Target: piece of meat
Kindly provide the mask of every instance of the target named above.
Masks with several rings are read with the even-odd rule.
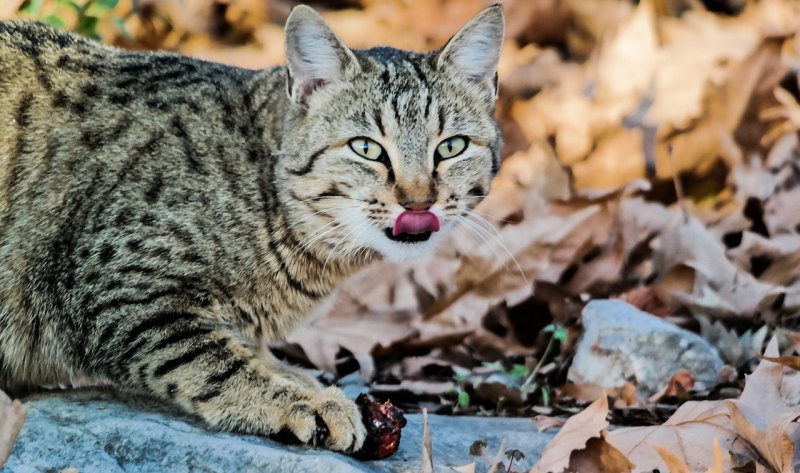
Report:
[[[377,460],[385,458],[395,453],[399,447],[402,429],[406,424],[406,420],[401,410],[396,407],[389,400],[382,404],[374,400],[368,394],[360,394],[356,400],[356,404],[361,408],[362,420],[367,429],[367,436],[363,446],[354,456],[364,460]]]

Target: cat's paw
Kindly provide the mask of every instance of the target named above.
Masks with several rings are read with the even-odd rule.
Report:
[[[313,393],[309,401],[299,401],[292,404],[286,414],[285,425],[301,442],[317,445],[333,450],[348,453],[353,453],[362,447],[367,433],[362,421],[360,410],[352,400],[347,399],[338,388],[332,387]]]

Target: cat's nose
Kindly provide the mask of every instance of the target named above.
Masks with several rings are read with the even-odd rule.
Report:
[[[400,204],[407,210],[414,211],[425,211],[429,209],[434,203],[430,201],[420,202],[411,202],[407,201]]]

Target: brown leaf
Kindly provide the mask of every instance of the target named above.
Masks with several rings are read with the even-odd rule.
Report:
[[[692,473],[688,466],[681,458],[665,448],[654,444],[653,447],[667,466],[669,473]]]
[[[635,465],[606,440],[607,433],[603,431],[599,438],[590,438],[586,445],[586,448],[574,452],[571,457],[567,471],[579,473],[629,473]]]
[[[800,370],[800,356],[785,356],[775,357],[765,356],[758,354],[756,356],[760,359],[780,364],[787,367],[791,368],[795,370]]]
[[[750,317],[760,310],[769,307],[783,290],[776,287],[760,282],[750,274],[739,269],[728,260],[723,245],[697,218],[690,216],[686,218],[674,221],[671,227],[663,233],[654,258],[655,267],[662,274],[667,274],[677,268],[690,268],[691,288],[688,293],[673,289],[669,290],[666,295],[696,311],[707,314],[732,317]]]
[[[25,1],[26,0],[6,0],[0,4],[0,19],[7,19],[14,18],[18,11]]]
[[[544,451],[540,459],[529,472],[532,473],[543,473],[547,472],[560,473],[564,471],[569,467],[571,458],[574,452],[585,449],[590,439],[600,437],[602,432],[609,426],[606,417],[608,413],[608,403],[606,395],[602,395],[585,409],[568,420],[562,428],[550,442]]]
[[[559,418],[540,414],[533,417],[532,422],[539,432],[542,432],[550,428],[555,427],[560,427],[565,424],[566,420]]]
[[[316,320],[309,325],[298,328],[287,337],[287,341],[300,345],[311,362],[321,369],[336,374],[336,357],[341,347],[349,350],[359,363],[361,373],[367,379],[371,379],[375,372],[372,350],[379,346],[385,346],[414,334],[415,330],[402,320],[398,320],[370,318],[364,315],[357,315],[345,319],[338,317],[323,317]]]
[[[653,453],[652,446],[658,445],[671,451],[690,467],[690,471],[701,471],[706,469],[712,464],[713,447],[708,440],[716,437],[721,440],[721,444],[727,447],[737,438],[727,409],[722,401],[690,401],[683,404],[664,424],[657,426],[620,428],[609,433],[608,441],[617,448],[631,461],[636,465],[637,471],[667,470],[667,464]],[[730,470],[730,463],[726,462],[726,471]]]
[[[792,472],[799,426],[797,421],[800,416],[800,407],[793,403],[787,403],[781,391],[784,375],[784,368],[782,364],[772,362],[768,358],[779,358],[777,338],[772,338],[765,352],[766,355],[753,373],[748,379],[739,401],[728,403],[734,425],[738,433],[758,450],[760,455],[771,467],[780,472]]]
[[[685,401],[689,399],[688,391],[692,389],[696,381],[689,370],[681,369],[676,372],[669,380],[664,388],[660,391],[652,395],[647,401],[651,403],[656,403],[660,400],[666,397],[677,397],[681,401]]]
[[[433,473],[432,442],[431,432],[428,421],[427,408],[422,408],[423,426],[423,434],[420,459],[421,461],[420,473]]]
[[[670,473],[691,473],[691,471],[684,461],[677,455],[676,455],[666,448],[656,445],[652,445],[667,466]],[[724,473],[724,466],[723,459],[718,440],[714,437],[713,444],[713,463],[705,473]]]
[[[723,456],[720,447],[718,439],[714,437],[713,446],[713,463],[706,473],[724,473],[724,467]]]
[[[475,473],[475,469],[476,465],[474,462],[470,464],[458,467],[450,467],[451,470],[454,471],[461,473]]]
[[[0,389],[0,470],[12,452],[15,441],[22,427],[27,415],[27,409],[17,400],[13,401]]]

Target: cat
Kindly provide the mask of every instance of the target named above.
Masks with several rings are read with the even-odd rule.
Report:
[[[358,451],[366,435],[357,406],[336,387],[325,387],[303,370],[279,362],[265,347],[308,317],[326,311],[336,287],[357,270],[382,257],[397,261],[425,255],[484,198],[498,169],[502,138],[494,113],[504,22],[501,6],[492,6],[479,13],[440,50],[424,54],[383,47],[351,51],[315,11],[305,6],[294,7],[285,28],[286,65],[256,72],[165,53],[119,51],[37,23],[0,21],[0,388],[12,392],[80,377],[103,378],[124,390],[141,391],[200,417],[211,428],[268,436],[287,431],[299,440],[342,452]]]

